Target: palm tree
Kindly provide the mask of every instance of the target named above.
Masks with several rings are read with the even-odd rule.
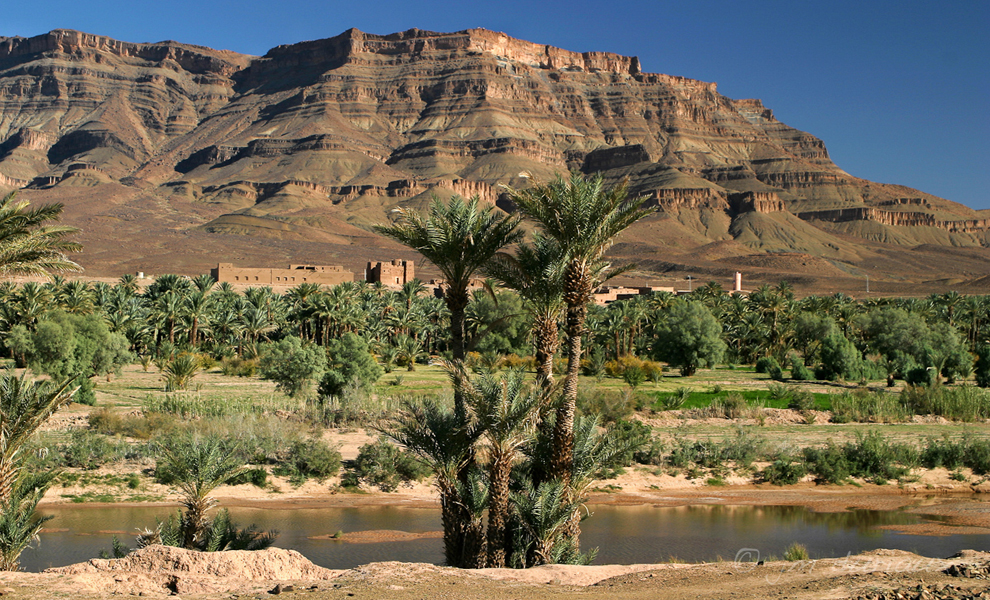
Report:
[[[234,450],[226,445],[219,438],[209,437],[195,440],[189,445],[179,445],[163,448],[161,470],[167,473],[176,481],[176,485],[183,496],[181,502],[186,511],[182,518],[183,548],[195,549],[205,536],[208,523],[207,511],[218,503],[210,494],[217,488],[242,472],[243,467]]]
[[[568,363],[562,398],[555,423],[554,454],[551,460],[550,474],[568,483],[573,459],[574,433],[573,429],[581,354],[581,342],[588,304],[591,300],[593,291],[600,284],[631,267],[614,268],[603,258],[616,236],[649,212],[640,208],[643,199],[628,200],[626,183],[607,190],[601,175],[588,179],[578,172],[574,172],[569,179],[559,177],[547,184],[539,184],[524,190],[509,190],[513,200],[523,213],[538,223],[544,233],[560,245],[564,260],[563,274]]]
[[[435,195],[426,216],[399,208],[399,220],[393,225],[375,225],[376,231],[418,251],[441,271],[444,279],[444,300],[450,313],[451,348],[453,359],[462,361],[465,357],[465,310],[469,302],[468,286],[472,277],[504,247],[519,240],[521,233],[516,230],[520,218],[498,215],[493,207],[481,208],[478,195],[467,201],[455,195],[446,205]],[[466,411],[460,394],[455,388],[455,410],[466,423]]]
[[[474,563],[477,559],[472,550],[480,546],[481,534],[475,527],[465,527],[473,522],[472,514],[462,496],[463,487],[459,477],[472,460],[471,447],[482,433],[479,429],[436,401],[431,399],[420,405],[407,405],[408,418],[383,432],[418,457],[431,468],[435,475],[435,483],[440,494],[442,523],[444,531],[444,551],[446,563],[451,566],[463,566]]]
[[[500,378],[486,376],[471,384],[466,375],[462,377],[467,392],[466,396],[477,418],[478,426],[483,433],[484,447],[488,454],[489,504],[489,518],[487,534],[487,567],[500,568],[505,566],[507,555],[511,553],[511,540],[507,526],[510,516],[510,478],[513,466],[522,455],[521,447],[531,439],[529,433],[537,412],[540,396],[538,392],[525,392],[523,385],[523,372],[513,371]]]
[[[73,227],[50,225],[61,217],[63,204],[51,204],[31,209],[27,201],[15,202],[16,192],[11,192],[0,201],[0,276],[20,274],[31,275],[45,275],[50,272],[81,271],[83,267],[68,259],[67,254],[81,251],[81,245],[67,238],[79,230]]]
[[[471,277],[502,248],[518,240],[521,234],[517,232],[518,218],[500,216],[491,208],[480,208],[478,196],[466,201],[456,195],[446,205],[435,195],[427,216],[400,209],[398,223],[388,226],[381,225],[374,227],[377,232],[390,237],[418,251],[442,272],[444,279],[444,299],[452,315],[451,322],[452,352],[455,360],[464,360],[464,311],[469,301],[468,287]]]
[[[541,235],[537,231],[534,235],[532,245],[522,243],[514,256],[506,253],[498,253],[484,270],[490,276],[510,288],[516,290],[523,299],[527,300],[533,320],[534,345],[537,362],[537,378],[547,390],[553,386],[553,360],[559,346],[558,322],[564,306],[563,293],[563,255],[561,247],[553,238]]]
[[[75,389],[69,386],[74,382],[71,378],[57,385],[50,381],[34,382],[5,373],[0,376],[0,503],[8,501],[11,497],[15,482],[19,476],[20,452],[24,445],[32,436],[56,411],[70,403]]]

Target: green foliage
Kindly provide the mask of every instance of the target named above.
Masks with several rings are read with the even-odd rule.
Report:
[[[37,505],[52,482],[56,474],[55,472],[29,472],[23,472],[14,484],[9,497],[0,501],[0,571],[17,571],[20,554],[34,541],[38,540],[38,534],[44,523],[54,517],[38,517],[35,512]]]
[[[816,371],[815,376],[819,379],[833,380],[837,379],[850,380],[855,380],[860,378],[862,370],[862,360],[860,352],[853,343],[839,332],[835,332],[824,339],[821,344],[821,365]]]
[[[855,442],[846,444],[844,450],[850,469],[850,475],[871,479],[878,484],[891,479],[897,479],[907,474],[910,468],[918,464],[919,454],[916,448],[903,444],[896,444],[890,442],[874,429],[866,434],[858,433]]]
[[[272,546],[278,535],[278,531],[261,532],[253,525],[241,530],[231,519],[227,509],[221,509],[212,519],[205,520],[201,538],[192,546],[187,548],[208,552],[244,550],[249,551],[263,550]],[[182,547],[185,536],[186,516],[180,513],[176,515],[172,515],[164,521],[158,521],[155,530],[146,530],[137,537],[137,547],[142,548],[155,544],[178,547]]]
[[[770,374],[772,370],[780,371],[780,365],[774,357],[770,356],[763,356],[758,359],[755,364],[755,371],[758,373],[763,373]]]
[[[785,551],[783,557],[785,561],[804,561],[809,560],[809,555],[807,547],[794,541]]]
[[[163,370],[165,382],[165,392],[172,392],[186,390],[193,377],[197,374],[200,369],[200,365],[196,356],[190,353],[182,353],[171,360],[166,364]]]
[[[722,360],[726,347],[721,337],[722,327],[704,304],[694,301],[676,301],[670,307],[663,322],[656,329],[658,338],[654,350],[657,359],[668,361],[671,365],[680,367],[682,375],[688,376],[694,374],[698,368],[714,365]]]
[[[118,372],[121,366],[133,360],[133,355],[128,351],[129,343],[125,337],[117,333],[111,333],[102,317],[96,314],[81,315],[52,310],[39,320],[33,332],[21,325],[16,326],[6,343],[15,354],[23,357],[34,371],[47,374],[59,380],[74,376],[88,377]]]
[[[909,420],[912,413],[896,395],[880,391],[857,390],[853,392],[846,392],[832,396],[832,421],[837,423],[856,422],[880,422],[884,423],[903,422]]]
[[[273,343],[262,346],[259,368],[261,376],[276,383],[276,387],[291,397],[307,391],[314,381],[320,380],[327,368],[326,352],[316,344],[305,343],[297,337],[290,336]]]
[[[990,387],[990,345],[986,344],[981,344],[977,350],[977,359],[974,366],[974,373],[977,385],[982,388]]]
[[[388,492],[395,491],[403,481],[418,481],[424,479],[430,472],[423,462],[389,442],[381,439],[371,444],[363,445],[359,450],[359,454],[348,476],[354,484],[359,480],[378,487],[381,491]]]
[[[659,405],[662,410],[677,410],[681,408],[690,396],[691,392],[689,388],[682,387],[675,390],[674,394],[668,394],[662,395],[658,393],[657,396]]]
[[[795,484],[808,472],[803,464],[787,459],[778,459],[763,469],[760,473],[760,480],[778,486]]]
[[[814,379],[814,373],[806,366],[803,358],[795,353],[790,354],[791,366],[791,379],[798,381],[805,381]]]
[[[809,447],[803,448],[803,456],[810,472],[815,475],[816,481],[820,483],[839,484],[845,482],[851,474],[851,467],[847,458],[845,450],[830,441],[824,448]]]
[[[320,439],[312,438],[292,444],[287,463],[289,474],[295,477],[304,479],[310,477],[322,481],[337,474],[341,467],[341,456],[337,448],[328,445]]]
[[[978,421],[990,418],[990,394],[982,389],[971,386],[948,387],[939,385],[925,386],[915,386],[907,385],[900,394],[900,402],[916,414],[943,416],[948,419],[969,422]]]
[[[327,345],[327,354],[329,358],[328,370],[322,379],[319,387],[318,394],[323,397],[334,396],[340,396],[348,385],[353,383],[364,389],[369,389],[385,373],[371,353],[368,344],[361,338],[351,333],[346,333],[342,337],[329,341]]]

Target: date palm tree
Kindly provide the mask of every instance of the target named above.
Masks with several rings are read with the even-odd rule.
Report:
[[[434,196],[426,215],[399,209],[397,222],[391,225],[377,225],[375,230],[419,252],[440,270],[444,279],[444,300],[450,313],[451,352],[454,360],[465,359],[465,311],[470,299],[468,289],[471,278],[504,247],[519,240],[521,233],[516,230],[520,218],[499,215],[493,207],[481,208],[479,196],[467,200],[455,195],[447,204]],[[461,394],[455,389],[455,411],[466,423],[466,412]]]
[[[218,438],[211,437],[202,439],[196,439],[187,445],[177,445],[163,448],[162,463],[157,469],[167,473],[174,481],[182,496],[181,503],[185,510],[181,523],[183,548],[197,549],[206,535],[209,522],[207,512],[218,503],[210,494],[218,487],[243,472],[243,465],[236,455],[235,451]]]
[[[82,267],[68,258],[67,254],[81,251],[81,245],[67,238],[77,232],[76,228],[50,224],[59,220],[63,209],[62,204],[52,204],[30,209],[28,201],[15,201],[16,192],[10,192],[0,202],[0,276],[15,275],[45,275],[51,272],[82,271]]]
[[[533,320],[534,345],[537,362],[537,378],[546,389],[553,388],[553,360],[559,346],[559,320],[564,307],[563,292],[563,269],[564,265],[562,248],[554,239],[535,232],[532,244],[521,244],[514,255],[498,253],[484,270],[490,276],[504,285],[518,292],[521,297],[527,301]]]
[[[581,342],[589,302],[596,286],[632,267],[614,268],[603,256],[618,235],[649,212],[641,208],[643,198],[629,200],[625,182],[613,188],[607,188],[601,175],[586,179],[580,172],[573,172],[568,180],[560,176],[550,183],[540,183],[523,190],[509,189],[511,197],[522,213],[538,223],[545,235],[552,238],[560,245],[563,257],[563,296],[566,307],[566,328],[568,363],[561,402],[557,410],[554,435],[554,452],[550,466],[551,475],[560,479],[566,484],[569,480],[573,460],[574,424],[578,379],[582,351]]]
[[[466,395],[476,417],[479,429],[483,432],[481,440],[488,459],[489,501],[488,505],[489,517],[487,533],[487,566],[491,568],[505,567],[507,556],[511,554],[511,537],[507,526],[510,518],[510,479],[513,466],[522,456],[521,447],[528,442],[541,397],[538,391],[527,392],[524,388],[522,371],[512,371],[501,377],[485,376],[472,383],[465,374],[461,378],[467,391]]]

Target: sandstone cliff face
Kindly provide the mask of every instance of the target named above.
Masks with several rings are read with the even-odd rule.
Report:
[[[226,213],[243,215],[237,232],[263,236],[275,234],[248,224],[277,220],[279,233],[295,226],[339,228],[345,222],[362,228],[387,219],[392,207],[419,203],[434,193],[472,195],[508,208],[499,185],[521,186],[571,169],[603,173],[610,182],[628,181],[632,193],[645,195],[661,215],[673,215],[692,244],[746,230],[744,242],[760,249],[759,234],[772,226],[778,250],[806,230],[793,214],[811,223],[861,221],[897,228],[927,226],[954,233],[953,244],[983,244],[990,224],[966,207],[904,187],[867,182],[846,173],[833,164],[822,140],[781,123],[759,99],[726,99],[713,83],[643,72],[638,59],[604,52],[572,52],[479,29],[448,33],[413,30],[382,36],[351,30],[335,37],[273,48],[261,58],[173,42],[137,44],[62,29],[32,38],[0,38],[0,187],[57,199],[63,187],[85,185],[146,211],[180,201],[191,203],[181,229],[204,225]],[[887,238],[909,246],[914,238],[898,233]],[[815,247],[830,248],[840,242],[823,237]],[[769,221],[752,215],[779,215]]]

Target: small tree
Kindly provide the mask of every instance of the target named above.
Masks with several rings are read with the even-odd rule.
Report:
[[[352,333],[347,333],[337,339],[330,340],[327,346],[328,368],[319,386],[319,395],[324,396],[340,396],[347,385],[356,382],[361,388],[368,389],[375,384],[382,375],[384,371],[371,353],[367,342],[362,338]]]
[[[317,345],[305,343],[298,337],[291,336],[266,346],[261,357],[259,368],[262,377],[274,381],[278,389],[293,397],[308,390],[314,381],[320,380],[325,373],[327,364],[325,351]]]
[[[821,379],[841,379],[848,380],[857,379],[861,374],[862,358],[860,353],[852,342],[836,330],[822,341],[821,350],[821,366],[816,371],[816,378]]]
[[[726,346],[721,337],[721,326],[705,305],[696,301],[672,303],[665,320],[657,329],[658,340],[654,348],[654,354],[660,359],[680,368],[682,375],[687,376],[693,375],[699,367],[713,365],[722,359]]]

